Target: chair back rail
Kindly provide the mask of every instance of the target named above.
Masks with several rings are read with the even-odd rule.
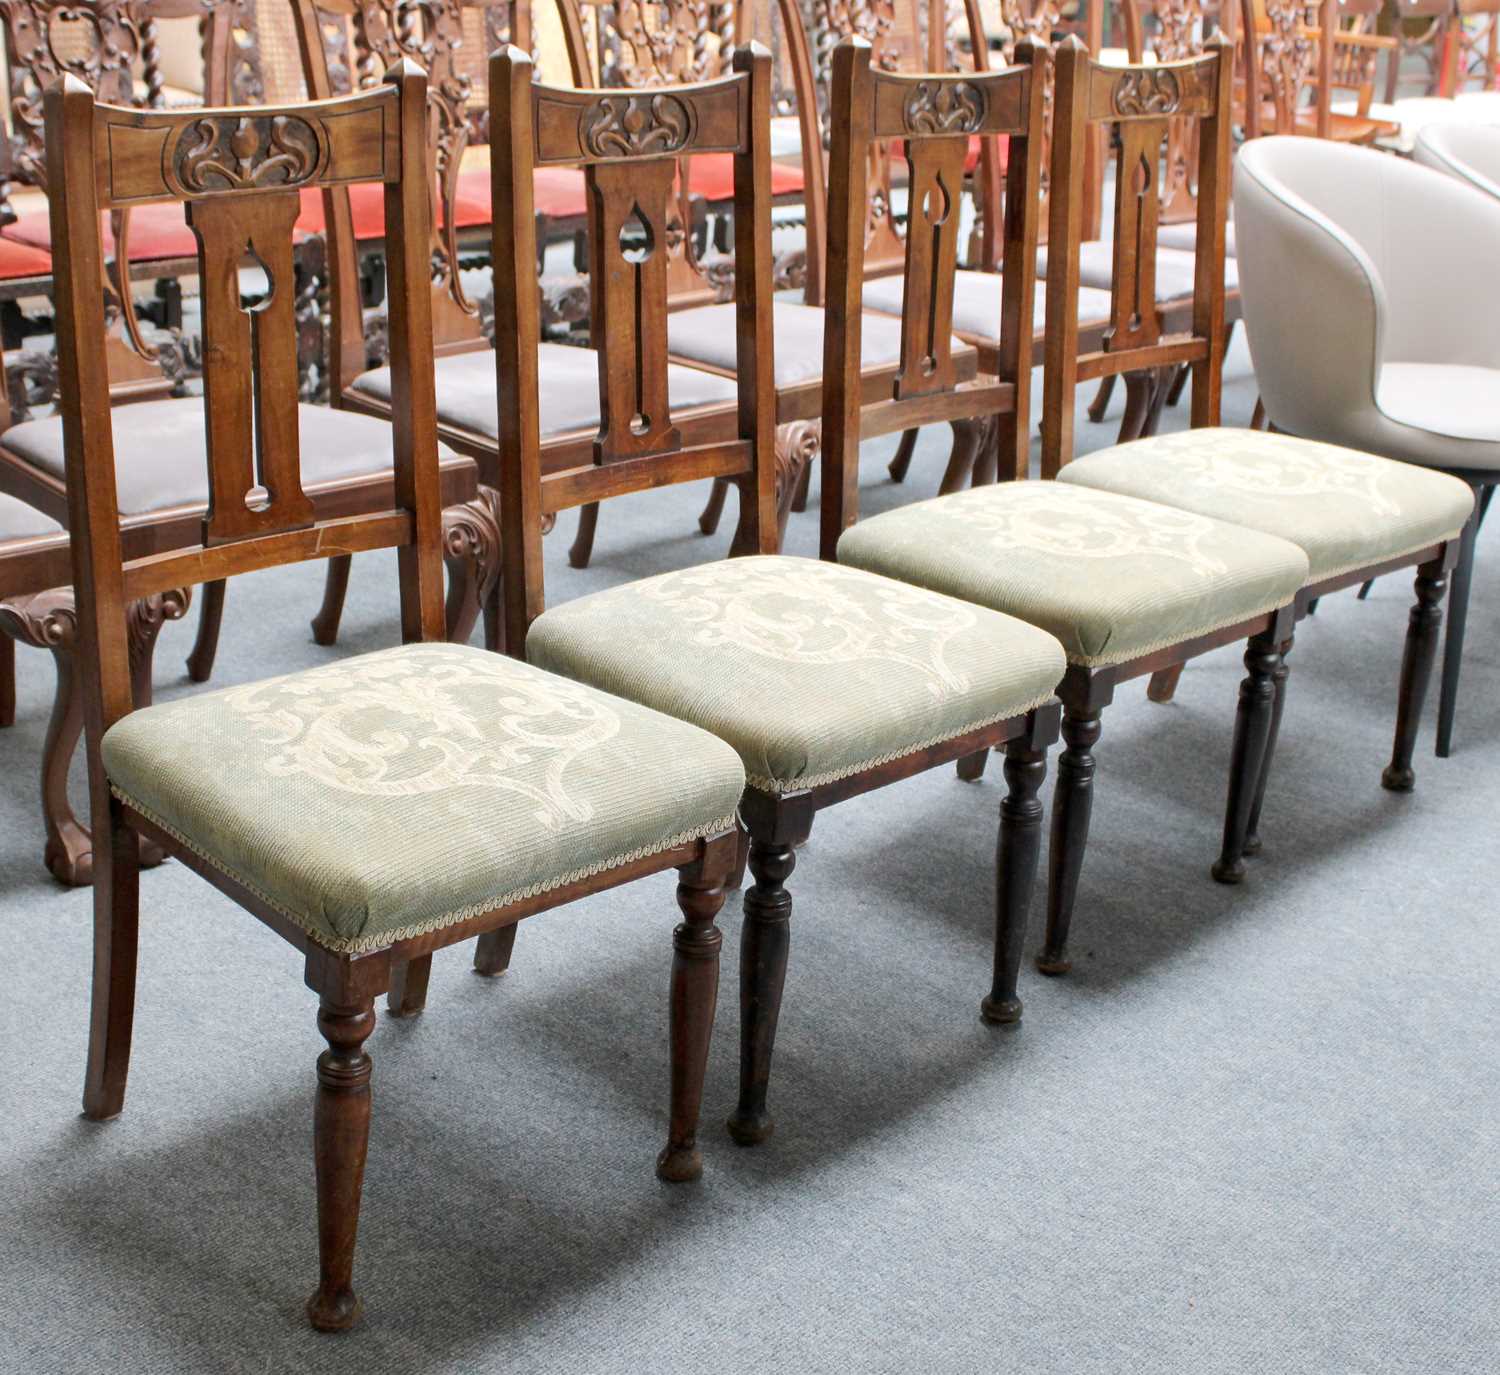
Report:
[[[1228,40],[1216,34],[1200,58],[1142,66],[1108,67],[1094,62],[1074,37],[1058,47],[1048,276],[1042,474],[1052,478],[1073,454],[1074,394],[1079,381],[1185,363],[1192,365],[1192,424],[1198,426],[1217,424],[1223,347],[1225,237],[1228,210],[1233,52]],[[1191,332],[1166,338],[1155,301],[1156,237],[1162,199],[1163,163],[1173,120],[1193,120],[1198,126],[1196,265]],[[1079,355],[1077,309],[1084,187],[1078,144],[1102,126],[1110,132],[1116,160],[1111,319],[1099,349]]]
[[[900,76],[872,68],[873,45],[852,36],[841,41],[833,56],[828,261],[829,278],[824,370],[822,556],[833,559],[839,538],[858,517],[858,452],[861,439],[939,420],[1001,415],[1001,465],[1006,477],[1024,476],[1029,445],[1029,408],[1040,169],[1037,163],[1042,127],[1046,50],[1026,39],[1017,46],[1021,64],[998,71]],[[951,350],[960,199],[969,138],[1009,138],[1001,311],[995,327],[1000,342],[998,375],[969,381],[960,379]],[[861,364],[862,297],[867,238],[866,201],[872,149],[883,152],[900,139],[908,166],[909,208],[905,247],[901,359],[889,402],[862,407]]]
[[[521,656],[530,624],[545,607],[541,541],[544,514],[624,493],[709,476],[737,477],[742,483],[745,543],[753,552],[774,553],[777,542],[773,429],[775,419],[770,238],[770,55],[753,44],[734,52],[731,75],[705,84],[639,91],[562,89],[533,84],[531,58],[514,46],[493,56],[490,77],[502,573],[507,651]],[[738,438],[685,449],[670,414],[667,386],[667,237],[674,218],[674,183],[678,158],[709,152],[734,154]],[[542,477],[537,387],[538,279],[532,199],[533,169],[553,165],[582,165],[597,227],[590,253],[591,294],[598,321],[600,424],[591,465]]]
[[[59,366],[69,514],[81,641],[80,661],[97,665],[85,695],[97,811],[103,782],[96,741],[132,707],[124,628],[126,603],[159,591],[286,563],[387,546],[399,549],[403,639],[439,639],[443,633],[441,523],[430,343],[425,172],[426,80],[419,68],[407,62],[392,70],[383,89],[333,101],[285,107],[145,111],[101,105],[78,77],[66,76],[46,93],[46,131],[55,260]],[[100,210],[159,202],[181,203],[197,239],[205,334],[204,391],[209,497],[200,546],[126,561],[122,558],[108,383],[103,358],[104,306],[97,288],[102,254]],[[291,240],[302,188],[384,183],[394,391],[394,505],[387,513],[316,521],[300,482],[295,330],[291,310]],[[267,265],[270,299],[250,312],[241,308],[236,276],[247,253]]]

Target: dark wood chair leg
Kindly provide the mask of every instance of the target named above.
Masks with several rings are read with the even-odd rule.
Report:
[[[1101,378],[1095,394],[1087,409],[1087,417],[1091,423],[1101,423],[1105,418],[1118,374],[1110,374]]]
[[[1092,751],[1101,734],[1100,712],[1065,709],[1060,730],[1065,747],[1058,758],[1048,859],[1048,891],[1047,922],[1043,948],[1034,961],[1040,973],[1055,976],[1065,974],[1072,968],[1066,949],[1089,829],[1096,762]]]
[[[227,580],[219,579],[203,585],[197,633],[194,645],[186,662],[189,677],[193,682],[204,683],[210,679],[216,656],[222,622],[227,586]]]
[[[706,535],[712,535],[717,531],[730,487],[729,479],[720,477],[713,480],[709,498],[698,520],[700,531]]]
[[[986,748],[958,759],[956,766],[957,775],[962,781],[971,782],[978,782],[984,774],[989,752]]]
[[[805,512],[809,499],[811,478],[814,464],[809,460],[802,467],[792,499],[791,506],[791,511],[795,513]]]
[[[1185,665],[1180,663],[1158,671],[1150,676],[1147,687],[1147,696],[1150,701],[1161,704],[1170,703],[1173,699]]]
[[[1016,991],[1039,858],[1042,806],[1037,796],[1045,777],[1045,750],[1047,739],[1035,725],[1024,734],[1007,743],[1004,766],[1008,792],[1001,803],[996,868],[996,933],[992,990],[981,1002],[981,1017],[991,1024],[1010,1024],[1020,1021],[1023,1008]],[[1048,716],[1049,732],[1055,732],[1056,714]]]
[[[371,1061],[362,1046],[377,1024],[371,1000],[343,1007],[325,997],[320,1004],[318,1028],[329,1045],[316,1062],[318,1083],[314,1117],[320,1272],[318,1288],[308,1300],[306,1311],[312,1326],[323,1331],[347,1331],[359,1318],[363,1306],[352,1288],[353,1263],[369,1134]]]
[[[110,804],[108,834],[103,837],[99,862],[102,870],[94,889],[94,940],[90,1035],[83,1104],[84,1116],[97,1122],[118,1116],[123,1109],[132,1037],[138,943],[139,891],[139,838],[119,818],[119,803]]]
[[[1149,371],[1136,371],[1123,374],[1126,393],[1125,409],[1118,436],[1118,442],[1127,442],[1141,437],[1148,419],[1154,394],[1154,374]]]
[[[444,511],[444,556],[448,579],[446,606],[446,635],[450,642],[463,644],[468,642],[481,610],[494,593],[500,572],[500,534],[493,500],[484,494],[472,501]]]
[[[15,648],[13,640],[0,627],[0,728],[14,726],[16,705]]]
[[[595,502],[582,506],[579,511],[579,521],[576,535],[568,553],[569,565],[577,569],[584,569],[588,567],[591,560],[598,523],[599,503]]]
[[[1458,560],[1453,573],[1449,596],[1444,639],[1436,747],[1437,757],[1446,758],[1450,755],[1471,585],[1478,529],[1479,512],[1477,508],[1462,534]]]
[[[910,429],[903,432],[892,460],[888,467],[888,471],[891,481],[898,484],[904,482],[909,470],[920,431],[916,429]]]
[[[1289,668],[1287,658],[1293,646],[1294,638],[1290,636],[1280,644],[1280,661],[1273,673],[1274,695],[1270,728],[1263,760],[1251,808],[1243,851],[1244,855],[1252,857],[1261,854],[1262,848],[1259,827],[1269,777],[1278,741],[1284,709]]]
[[[1321,598],[1313,598],[1308,601],[1306,609],[1306,616],[1311,617],[1316,615]]]
[[[946,495],[961,490],[972,482],[986,430],[985,419],[959,419],[949,422],[954,437],[949,461],[940,485],[939,494]]]
[[[519,923],[515,923],[486,933],[480,937],[476,945],[474,960],[474,970],[476,974],[491,978],[498,977],[508,972]]]
[[[752,829],[748,865],[754,881],[744,896],[740,976],[741,1038],[739,1103],[726,1125],[734,1142],[745,1147],[762,1143],[771,1136],[775,1125],[766,1108],[769,1074],[787,967],[792,899],[784,884],[795,868],[795,847],[784,839],[773,842],[758,839]]]
[[[1269,634],[1251,637],[1243,659],[1247,674],[1240,687],[1233,743],[1221,857],[1210,867],[1213,878],[1220,883],[1237,884],[1243,881],[1246,872],[1243,859],[1252,806],[1264,766],[1274,710],[1275,674],[1281,660],[1276,640]]]
[[[498,576],[492,584],[490,592],[483,600],[484,640],[486,649],[492,652],[501,653],[505,651],[504,623],[500,580]]]
[[[351,554],[329,558],[326,572],[323,602],[311,625],[314,641],[321,646],[331,646],[336,643],[349,580],[352,558]]]
[[[1390,791],[1409,792],[1415,786],[1412,762],[1426,694],[1436,653],[1438,633],[1442,618],[1440,605],[1446,586],[1446,574],[1439,562],[1419,566],[1415,580],[1416,601],[1410,612],[1400,677],[1397,718],[1392,760],[1383,772],[1382,785]]]
[[[1174,407],[1179,403],[1191,373],[1190,364],[1181,364],[1177,368],[1172,378],[1166,397],[1166,405]]]
[[[1256,430],[1268,430],[1268,419],[1262,398],[1257,396],[1249,428]]]
[[[433,955],[428,954],[418,958],[393,964],[387,1002],[388,1014],[399,1018],[419,1015],[425,1007]]]
[[[1375,579],[1370,579],[1361,584],[1357,594],[1357,599],[1362,601],[1367,600],[1374,583]]]
[[[681,869],[676,899],[686,920],[675,928],[670,998],[671,1094],[669,1140],[656,1162],[657,1175],[667,1182],[684,1182],[702,1176],[702,1160],[697,1137],[717,996],[722,935],[714,923],[727,898],[723,875],[706,876],[697,865]]]

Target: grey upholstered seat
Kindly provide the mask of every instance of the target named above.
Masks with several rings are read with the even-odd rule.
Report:
[[[1002,287],[1000,274],[961,269],[956,273],[953,310],[953,329],[959,334],[979,339],[994,340],[999,336]],[[862,300],[868,310],[899,316],[902,309],[904,277],[897,275],[868,280],[863,287]],[[1079,292],[1078,317],[1080,325],[1107,321],[1110,317],[1111,299],[1109,291],[1084,286]],[[1045,283],[1038,280],[1034,297],[1033,328],[1039,334],[1045,327]]]
[[[1298,547],[1284,540],[1152,502],[1046,481],[1015,481],[981,487],[903,506],[850,527],[838,542],[839,561],[1021,618],[1057,636],[1072,663],[1090,667],[1110,666],[1260,616],[1289,604],[1306,579],[1309,560]]]
[[[1141,439],[1079,457],[1063,467],[1058,480],[1149,500],[1272,534],[1299,546],[1307,555],[1313,582],[1410,554],[1457,536],[1473,509],[1473,494],[1465,482],[1418,466],[1288,435],[1233,428],[1205,428]]]
[[[538,348],[538,382],[541,438],[597,429],[600,423],[598,354],[595,350],[543,342]],[[439,422],[494,440],[499,432],[495,358],[489,350],[438,358],[436,366],[436,406]],[[709,405],[733,405],[738,396],[735,381],[696,369],[670,364],[668,374],[668,400],[674,412]],[[389,367],[361,374],[352,389],[389,405],[391,380]],[[732,355],[734,332],[731,317],[730,342]]]
[[[117,406],[110,413],[116,459],[119,509],[123,515],[145,514],[166,509],[206,504],[208,498],[204,406],[197,398],[155,400]],[[391,428],[385,420],[324,406],[298,405],[302,481],[305,489],[389,471],[393,464]],[[60,482],[66,478],[61,418],[51,417],[22,423],[0,434],[0,447]],[[472,466],[472,461],[444,449],[441,456],[444,467]]]
[[[694,723],[736,747],[752,786],[778,793],[814,787],[1026,712],[1048,700],[1065,670],[1064,650],[1051,635],[1019,620],[852,568],[805,558],[758,556],[723,560],[589,594],[547,610],[530,628],[526,653],[536,664]]]
[[[1192,297],[1196,272],[1196,258],[1194,252],[1159,247],[1156,262],[1156,298],[1159,303],[1183,300]],[[1096,239],[1081,245],[1079,278],[1082,285],[1108,290],[1112,281],[1114,254],[1113,243]],[[1232,292],[1239,289],[1238,260],[1226,256],[1225,269],[1225,290]],[[1038,250],[1038,276],[1046,277],[1047,250],[1045,246]]]
[[[773,343],[776,387],[785,388],[816,381],[823,376],[823,309],[794,302],[776,301],[773,313]],[[668,315],[668,343],[672,356],[732,372],[736,365],[735,304],[725,303],[675,312]],[[900,359],[900,322],[866,312],[862,325],[862,361],[865,369],[896,365]],[[971,348],[956,339],[952,342],[955,354],[972,354]]]
[[[1197,228],[1195,220],[1159,225],[1157,233],[1158,248],[1194,252],[1196,248]],[[1225,254],[1232,259],[1236,254],[1235,225],[1232,218],[1226,223],[1225,238]]]
[[[693,726],[482,649],[446,644],[411,644],[228,690],[203,693],[130,713],[105,733],[101,752],[113,791],[220,870],[231,875],[326,948],[347,953],[375,949],[731,827],[745,777],[733,749]]]
[[[62,528],[58,523],[33,507],[13,497],[0,492],[0,542],[26,539],[58,533]]]

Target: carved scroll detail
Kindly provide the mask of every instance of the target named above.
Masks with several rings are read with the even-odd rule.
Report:
[[[678,97],[663,93],[654,95],[602,97],[586,110],[582,118],[581,139],[584,149],[594,157],[637,156],[654,152],[664,155],[676,152],[686,145],[691,129],[691,119],[687,108]]]
[[[297,186],[313,177],[321,160],[318,136],[309,122],[294,116],[280,115],[273,117],[206,117],[195,121],[176,147],[174,172],[183,190],[190,193]]]
[[[920,82],[913,88],[904,105],[903,115],[906,128],[914,133],[934,135],[939,134],[968,134],[978,130],[984,118],[986,100],[983,88],[968,82]]]
[[[1114,93],[1114,105],[1117,113],[1124,116],[1169,115],[1179,108],[1181,101],[1180,85],[1174,73],[1164,69],[1144,69],[1125,73],[1117,83]]]

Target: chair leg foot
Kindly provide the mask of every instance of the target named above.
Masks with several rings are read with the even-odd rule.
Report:
[[[713,480],[710,496],[698,520],[699,530],[706,535],[715,534],[721,519],[730,485],[728,478],[719,477]]]
[[[591,560],[597,528],[599,509],[599,502],[592,502],[581,507],[579,513],[579,522],[575,539],[568,552],[568,559],[570,566],[576,569],[587,569]]]
[[[1437,649],[1438,633],[1442,618],[1440,604],[1446,588],[1447,576],[1439,561],[1418,567],[1415,582],[1416,601],[1410,612],[1401,668],[1395,736],[1391,761],[1382,774],[1382,784],[1388,791],[1407,792],[1413,790],[1415,778],[1412,763],[1426,694]]]
[[[425,1008],[433,955],[428,955],[393,964],[387,1006],[389,1015],[399,1018],[418,1016]]]
[[[203,585],[197,633],[194,646],[187,660],[187,671],[192,682],[203,683],[209,681],[215,661],[220,635],[227,588],[227,580],[219,579]]]
[[[499,978],[508,971],[518,930],[518,922],[483,934],[476,944],[474,960],[474,973],[489,978]]]
[[[1046,931],[1043,948],[1034,962],[1040,973],[1058,977],[1072,970],[1066,950],[1091,819],[1094,772],[1096,767],[1093,750],[1101,734],[1100,711],[1064,711],[1061,728],[1064,747],[1058,761],[1048,862],[1048,899]]]
[[[1275,700],[1275,675],[1280,663],[1279,643],[1268,633],[1250,638],[1244,656],[1246,674],[1239,691],[1221,855],[1210,868],[1213,879],[1225,885],[1241,884],[1246,874],[1243,858],[1252,807],[1266,757]]]
[[[909,429],[902,433],[896,451],[888,468],[889,475],[893,483],[899,484],[905,481],[910,467],[919,433],[919,429]]]
[[[352,561],[352,555],[340,555],[328,559],[323,600],[320,608],[310,624],[315,643],[326,647],[336,644],[347,591]]]
[[[1279,645],[1280,661],[1273,673],[1274,695],[1270,728],[1249,817],[1242,853],[1248,857],[1258,856],[1263,849],[1259,828],[1272,763],[1277,745],[1284,710],[1289,672],[1287,658],[1293,646],[1294,637],[1289,636]]]

